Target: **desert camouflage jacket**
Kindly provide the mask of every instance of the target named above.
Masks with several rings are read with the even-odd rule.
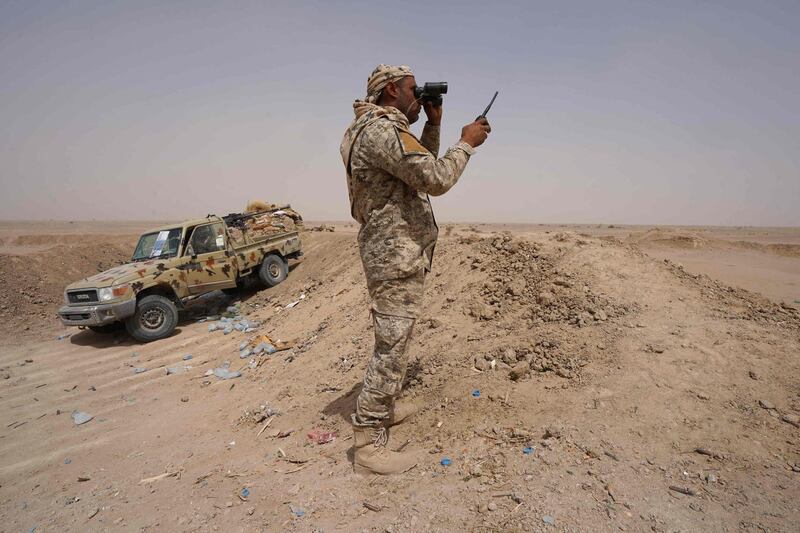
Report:
[[[410,132],[407,118],[398,109],[360,102],[355,103],[356,118],[345,133],[340,150],[346,168],[352,217],[362,225],[358,237],[362,261],[367,276],[374,280],[394,279],[409,276],[423,268],[430,269],[433,251],[438,232],[428,195],[438,196],[446,192],[457,182],[474,150],[468,144],[460,142],[449,148],[442,158],[437,159],[440,127],[427,124],[419,140]]]

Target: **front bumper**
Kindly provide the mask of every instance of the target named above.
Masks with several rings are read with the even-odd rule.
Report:
[[[98,304],[82,306],[67,305],[63,306],[59,309],[58,314],[63,324],[67,326],[100,326],[123,320],[134,314],[136,307],[136,299],[130,299],[120,302],[116,302],[105,304]]]

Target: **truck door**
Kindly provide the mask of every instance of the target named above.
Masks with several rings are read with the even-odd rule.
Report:
[[[227,247],[225,227],[221,221],[197,226],[193,229],[184,253],[189,259],[187,266],[187,286],[190,294],[199,294],[209,292],[216,289],[231,288],[236,287],[236,271],[233,267],[231,259],[226,252]]]

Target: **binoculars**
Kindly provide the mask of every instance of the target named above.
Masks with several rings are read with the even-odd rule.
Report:
[[[443,101],[442,95],[448,92],[448,86],[447,82],[426,82],[423,87],[416,86],[414,93],[416,98],[425,102],[430,102],[435,106],[441,106]]]

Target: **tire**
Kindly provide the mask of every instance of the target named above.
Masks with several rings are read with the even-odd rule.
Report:
[[[258,273],[260,280],[268,287],[273,287],[285,280],[288,274],[288,264],[284,259],[277,255],[273,254],[269,254],[264,259]]]
[[[150,295],[142,298],[137,303],[135,314],[126,320],[125,325],[128,332],[134,339],[140,342],[150,342],[167,337],[172,334],[178,322],[179,317],[177,308],[171,300],[163,296],[157,295]]]
[[[111,334],[121,330],[125,326],[120,322],[112,322],[114,323],[97,326],[88,326],[88,328],[95,333],[102,334]]]

